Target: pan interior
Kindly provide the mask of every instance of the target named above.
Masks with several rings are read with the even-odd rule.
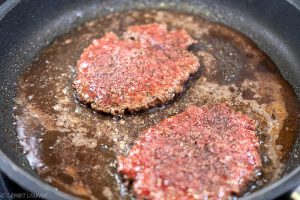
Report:
[[[25,28],[19,38],[13,38],[5,33],[3,39],[7,37],[7,40],[2,42],[8,47],[9,53],[1,51],[0,55],[2,59],[1,77],[3,82],[1,89],[1,94],[4,100],[1,104],[2,112],[1,114],[2,132],[1,136],[5,142],[1,145],[1,150],[5,152],[11,159],[30,173],[35,174],[22,154],[16,138],[15,129],[12,125],[14,121],[12,117],[13,108],[12,104],[15,93],[15,83],[17,78],[40,52],[40,50],[48,44],[56,36],[68,32],[71,27],[89,19],[108,13],[117,9],[126,10],[131,8],[118,4],[117,8],[113,2],[104,2],[103,4],[95,3],[90,5],[86,4],[80,11],[76,9],[76,2],[72,7],[66,3],[61,9],[62,14],[59,18],[55,17],[54,11],[49,11],[49,17],[46,24],[37,23],[39,27],[34,26]],[[290,45],[288,40],[282,41],[280,31],[273,27],[271,22],[268,26],[263,24],[264,20],[257,21],[256,16],[252,13],[240,13],[237,8],[244,5],[225,5],[218,1],[214,2],[217,6],[210,6],[210,3],[204,2],[189,2],[190,4],[178,2],[175,6],[172,2],[159,3],[153,2],[130,4],[135,8],[142,8],[146,6],[158,7],[165,9],[178,9],[178,4],[181,11],[199,14],[211,20],[218,21],[230,25],[243,32],[247,32],[247,35],[253,39],[273,60],[281,71],[283,75],[293,86],[299,97],[299,84],[296,80],[299,75],[299,63],[293,50],[297,44]],[[7,21],[1,20],[1,32],[7,27],[13,28],[17,24],[8,25],[9,19],[13,21],[13,12],[7,16]],[[298,165],[292,155],[290,159],[293,164],[287,166],[290,171]],[[42,13],[33,13],[35,20],[39,21],[38,14],[42,16]],[[101,6],[110,4],[104,11]],[[18,12],[18,7],[16,7],[14,12]],[[197,4],[197,6],[188,6],[192,4]],[[69,10],[76,10],[73,13]],[[67,26],[60,26],[65,23]],[[49,30],[55,30],[53,33]]]

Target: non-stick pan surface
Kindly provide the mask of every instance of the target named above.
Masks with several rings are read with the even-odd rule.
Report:
[[[15,95],[15,88],[18,77],[38,55],[41,49],[51,42],[55,37],[67,32],[73,27],[85,21],[114,11],[134,9],[155,8],[170,9],[198,14],[208,19],[226,24],[240,31],[250,37],[264,51],[269,55],[279,68],[285,79],[289,81],[294,88],[297,95],[300,96],[300,11],[288,2],[279,0],[269,1],[265,0],[237,1],[231,0],[223,1],[219,0],[179,1],[133,1],[129,0],[95,1],[68,0],[62,1],[55,0],[51,1],[32,1],[13,1],[5,2],[5,6],[0,8],[0,58],[0,111],[0,169],[12,179],[23,187],[33,192],[46,194],[49,199],[67,199],[71,197],[42,182],[30,167],[19,146],[15,131],[13,113],[13,99]],[[299,136],[294,149],[291,153],[286,169],[286,175],[280,180],[247,197],[253,199],[271,199],[291,189],[300,183],[300,162],[299,155],[300,140]]]

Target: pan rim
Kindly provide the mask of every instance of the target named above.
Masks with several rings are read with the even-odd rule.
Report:
[[[48,199],[67,199],[65,200],[72,199],[81,199],[77,197],[59,190],[53,186],[44,182],[37,177],[31,175],[13,162],[11,159],[6,156],[2,150],[0,150],[0,168],[1,172],[8,176],[10,179],[18,184],[23,188],[33,193],[38,194],[46,195]],[[300,184],[300,167],[298,167],[291,172],[280,179],[255,192],[245,196],[241,197],[241,199],[249,199],[253,200],[268,199],[272,199],[281,195],[293,189]],[[280,190],[277,189],[280,187]]]
[[[73,199],[77,197],[68,194],[64,192],[58,190],[54,187],[44,182],[37,177],[31,175],[23,169],[14,163],[10,158],[6,156],[2,150],[0,150],[0,170],[5,174],[11,179],[29,191],[36,193],[41,191],[44,192],[49,192],[49,199],[58,199],[56,198],[65,199]],[[278,180],[253,193],[246,196],[242,197],[242,199],[270,199],[278,196],[292,189],[299,184],[300,180],[300,167],[298,167],[292,171]],[[17,172],[17,176],[15,176]],[[279,189],[277,188],[282,187]]]
[[[37,177],[35,177],[31,175],[23,169],[17,165],[9,158],[6,155],[1,149],[0,151],[0,167],[1,173],[3,173],[9,177],[9,179],[10,179],[28,191],[36,194],[42,196],[46,196],[47,199],[79,199],[78,197],[68,194],[59,190],[53,186],[44,182]]]

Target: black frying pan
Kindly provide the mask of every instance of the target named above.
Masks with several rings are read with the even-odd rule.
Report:
[[[19,76],[46,45],[57,36],[67,32],[73,27],[87,20],[118,10],[126,10],[137,8],[157,7],[161,1],[151,0],[138,1],[130,0],[113,0],[109,1],[93,0],[53,0],[49,1],[45,0],[34,1],[26,0],[12,0],[10,1],[0,1],[0,119],[0,169],[13,180],[26,189],[35,193],[44,194],[50,199],[70,199],[74,197],[59,191],[40,180],[30,167],[19,146],[13,122],[13,99],[15,95],[15,84]],[[209,11],[210,15],[205,16],[211,20],[217,21],[233,27],[251,38],[263,50],[269,55],[279,68],[283,76],[294,87],[296,94],[300,99],[300,12],[297,8],[297,0],[291,3],[281,0],[205,0],[179,0],[171,1],[165,0],[165,8],[188,12],[193,12],[204,16]],[[299,136],[290,155],[285,171],[285,175],[278,181],[246,197],[250,199],[272,199],[296,187],[300,182],[300,136]]]

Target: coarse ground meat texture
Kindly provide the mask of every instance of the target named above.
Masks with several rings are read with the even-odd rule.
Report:
[[[240,194],[250,181],[254,181],[257,177],[256,174],[262,166],[258,149],[259,143],[256,135],[254,122],[247,116],[233,110],[226,104],[221,104],[208,107],[206,106],[201,107],[191,106],[181,113],[166,119],[154,126],[142,132],[127,156],[118,156],[118,172],[124,175],[125,180],[133,181],[133,191],[135,196],[139,199],[167,200],[170,199],[180,200],[189,199],[228,199],[232,194],[236,195]]]
[[[141,110],[161,104],[171,100],[177,94],[183,91],[185,83],[191,74],[197,72],[199,65],[198,58],[187,50],[188,46],[196,42],[183,30],[176,30],[168,31],[166,25],[156,24],[146,24],[148,25],[130,26],[120,39],[116,34],[109,32],[99,39],[95,39],[83,52],[77,64],[77,77],[73,84],[77,91],[80,100],[86,104],[90,104],[93,109],[104,112],[113,114],[122,114],[126,111],[132,112]]]

